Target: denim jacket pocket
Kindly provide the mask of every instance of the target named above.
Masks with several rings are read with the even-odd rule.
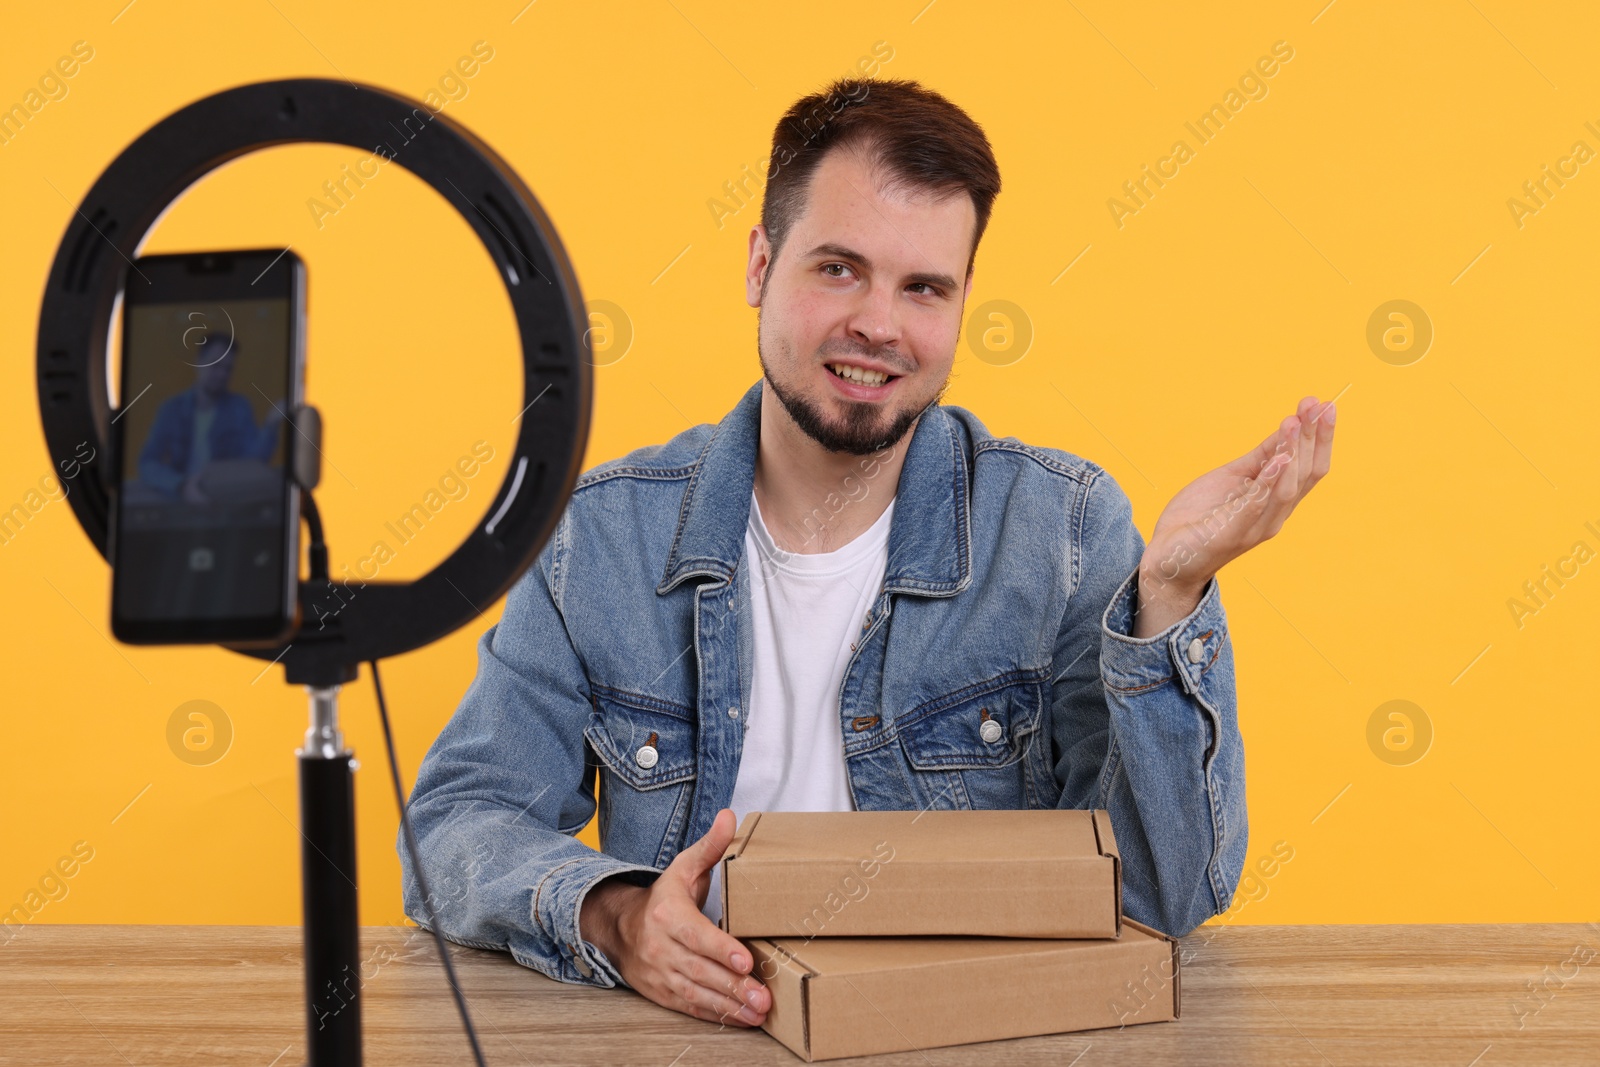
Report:
[[[1040,768],[1048,770],[1047,753],[1040,752],[1040,745],[1048,747],[1049,739],[1041,733],[1045,670],[1014,671],[965,687],[912,709],[897,724],[901,744],[911,768],[927,779],[931,796],[922,799],[929,807],[1017,808],[1042,806]],[[937,795],[943,791],[954,792],[949,801],[941,803]],[[945,779],[941,785],[931,785],[935,778]]]
[[[696,777],[696,727],[691,710],[647,697],[595,686],[593,697],[594,716],[584,732],[597,756],[617,778],[636,790],[658,790]]]
[[[602,849],[626,861],[662,867],[675,850],[688,813],[697,769],[697,728],[690,709],[649,697],[593,686],[594,717],[583,732],[602,768],[597,811]]]

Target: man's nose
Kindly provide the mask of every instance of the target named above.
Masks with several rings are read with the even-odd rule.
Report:
[[[894,344],[899,341],[901,331],[894,291],[887,286],[873,285],[864,292],[850,322],[850,329],[863,343],[875,349]]]

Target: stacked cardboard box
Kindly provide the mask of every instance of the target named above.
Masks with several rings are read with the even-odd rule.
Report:
[[[756,974],[774,995],[763,1029],[807,1061],[1176,1019],[1180,1009],[1177,941],[1121,915],[1120,862],[1107,811],[1027,811],[751,813],[721,860],[722,926],[752,948]]]

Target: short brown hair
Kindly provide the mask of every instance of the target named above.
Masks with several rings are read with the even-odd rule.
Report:
[[[917,189],[941,196],[967,192],[975,208],[976,222],[966,274],[973,272],[977,247],[1002,184],[998,168],[984,130],[961,109],[941,95],[911,80],[874,80],[849,78],[836,80],[823,91],[798,99],[776,125],[761,217],[775,262],[790,228],[805,210],[811,176],[830,148],[859,147],[885,176],[885,188]]]

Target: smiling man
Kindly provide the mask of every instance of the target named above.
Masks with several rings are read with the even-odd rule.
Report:
[[[940,403],[952,369],[977,249],[1001,181],[985,134],[960,108],[911,81],[842,81],[796,103],[778,124],[760,225],[750,231],[746,299],[758,310],[761,377],[723,419],[592,469],[579,480],[554,536],[479,643],[479,673],[420,769],[411,807],[443,934],[464,944],[507,949],[521,962],[563,981],[633,988],[654,1001],[704,1019],[758,1026],[772,1004],[741,944],[716,927],[715,865],[747,811],[964,808],[1107,808],[1122,855],[1126,914],[1179,935],[1229,906],[1248,843],[1243,754],[1237,722],[1232,649],[1215,573],[1227,562],[1278,532],[1294,506],[1329,469],[1334,407],[1308,396],[1257,448],[1189,484],[1164,509],[1146,546],[1121,486],[1097,464],[1068,452],[993,436],[972,412]],[[407,914],[425,922],[415,871],[401,849]],[[574,839],[595,813],[597,775],[600,853]]]

